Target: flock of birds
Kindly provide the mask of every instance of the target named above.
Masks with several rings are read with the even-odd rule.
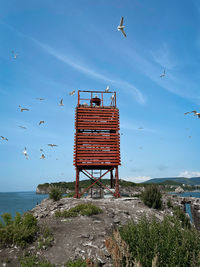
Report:
[[[28,154],[26,146],[23,151],[23,154],[27,160],[29,159],[29,155]],[[23,107],[20,105],[18,106],[21,112],[28,111],[30,111],[30,109],[25,107]],[[40,148],[40,152],[43,152],[40,157],[40,159],[44,159],[46,158],[42,148]],[[72,90],[69,94],[70,96],[74,96],[76,92],[76,90]],[[54,144],[47,144],[47,146],[54,148],[54,147],[58,147],[58,145]],[[60,106],[64,106],[63,99],[62,97],[58,105]],[[0,138],[4,141],[8,141],[8,138],[4,137],[5,136],[0,136]],[[28,128],[22,125],[19,125],[18,127],[25,130]],[[45,121],[44,120],[40,120],[38,124],[40,125],[45,123]],[[11,52],[14,56],[15,60],[17,56],[18,55],[13,52],[15,51],[11,51]],[[109,86],[107,86],[105,90],[105,93],[108,93],[109,91]],[[44,101],[46,99],[44,98],[35,98],[40,101]],[[115,96],[114,97],[114,93],[111,97],[111,101],[113,101]],[[88,106],[88,104],[87,103],[83,103],[83,106]],[[95,97],[97,97],[96,95]]]
[[[124,30],[125,26],[124,25],[124,17],[122,16],[120,20],[120,23],[117,29],[119,32],[120,30],[124,37],[128,37],[127,36]],[[186,115],[192,113],[195,115],[193,116],[198,116],[199,119],[200,117],[200,113],[195,110],[187,112],[184,113],[184,115]],[[14,60],[16,60],[19,54],[13,50],[12,49],[11,54]],[[23,107],[20,104],[19,107],[21,112],[27,111],[31,110],[30,109]],[[23,153],[27,160],[29,157],[27,151],[27,149],[25,146]],[[166,76],[166,71],[164,68],[163,73],[160,74],[160,78],[162,78]],[[62,97],[58,105],[60,106],[64,106],[63,99]],[[0,136],[0,138],[4,141],[8,141],[8,138],[4,137],[5,136]],[[70,96],[74,96],[76,91],[74,90],[69,93]],[[48,144],[48,146],[52,147],[56,147],[59,145],[53,144]],[[44,153],[42,153],[40,157],[40,159],[45,159],[45,157]],[[115,96],[113,94],[111,97],[111,104],[114,100]],[[44,120],[40,120],[39,123],[39,125],[44,124],[45,122]],[[105,90],[106,93],[110,92],[109,91],[109,86],[107,86]],[[17,127],[20,127],[22,129],[28,129],[24,126],[20,125]],[[40,101],[46,100],[43,98],[35,98]],[[88,106],[88,104],[87,103],[83,103],[83,106]],[[138,130],[142,130],[144,129],[143,127],[139,127]],[[40,152],[43,152],[43,150],[44,149],[40,149]],[[139,149],[142,149],[142,147],[139,147]],[[188,137],[191,138],[191,136]]]

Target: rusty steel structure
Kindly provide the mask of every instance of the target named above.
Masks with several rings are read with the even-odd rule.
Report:
[[[95,184],[110,191],[116,198],[120,197],[119,186],[119,177],[118,166],[121,165],[120,154],[119,111],[116,105],[116,92],[94,91],[84,91],[78,90],[78,102],[75,113],[75,135],[74,142],[75,140],[74,149],[74,165],[76,169],[76,176],[75,193],[74,197],[78,198],[95,185]],[[79,179],[80,173],[82,173],[91,180],[91,185],[80,193],[79,188]],[[105,175],[110,173],[110,188],[104,185],[101,180]]]

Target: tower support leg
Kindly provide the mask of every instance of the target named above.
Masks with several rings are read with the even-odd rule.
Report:
[[[76,178],[75,193],[74,198],[80,198],[79,189],[79,168],[76,167]]]
[[[118,198],[120,197],[119,188],[119,179],[118,166],[115,168],[115,197]]]
[[[113,178],[113,170],[110,171],[110,175],[111,189],[115,188],[114,187]]]

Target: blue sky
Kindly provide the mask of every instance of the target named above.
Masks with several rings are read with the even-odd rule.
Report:
[[[73,164],[74,120],[75,108],[77,101],[77,94],[70,98],[69,91],[77,90],[104,90],[109,85],[111,90],[117,92],[117,105],[120,111],[121,153],[122,165],[119,169],[120,178],[138,182],[157,177],[191,176],[200,176],[199,157],[199,147],[200,119],[192,114],[184,115],[184,112],[195,110],[200,111],[200,7],[199,1],[173,0],[166,1],[132,0],[83,0],[66,1],[46,0],[9,0],[2,0],[0,4],[0,135],[8,138],[8,142],[0,139],[0,191],[15,191],[34,190],[39,183],[75,180],[75,170]],[[124,16],[124,22],[127,39],[117,30],[121,16]],[[40,148],[44,148],[45,160],[40,159]],[[20,112],[19,105],[31,109],[26,112]],[[24,157],[23,151],[26,145],[29,161]],[[54,143],[59,146],[55,148],[48,147],[47,143]],[[160,79],[160,75],[166,68],[166,76]],[[57,106],[63,97],[64,107]],[[46,120],[44,125],[38,125],[40,120]],[[13,59],[12,50],[19,55]],[[19,124],[25,126],[26,130],[19,128]],[[46,98],[38,102],[37,97]],[[139,126],[145,129],[139,130]]]

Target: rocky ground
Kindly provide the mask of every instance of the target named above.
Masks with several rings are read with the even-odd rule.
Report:
[[[47,224],[52,231],[54,239],[51,246],[41,248],[39,249],[36,243],[27,248],[26,251],[31,251],[36,255],[43,256],[51,262],[60,266],[62,266],[70,259],[84,258],[83,259],[89,258],[101,263],[101,265],[107,267],[112,266],[111,258],[105,247],[105,241],[107,237],[112,235],[112,231],[121,224],[125,224],[130,220],[138,221],[144,215],[148,218],[154,215],[158,220],[162,220],[165,214],[170,214],[170,210],[158,211],[147,207],[137,198],[131,198],[107,199],[100,199],[96,200],[90,199],[83,199],[63,198],[57,202],[47,199],[43,200],[41,204],[37,205],[31,212],[36,216],[40,224]],[[99,207],[103,210],[103,213],[91,216],[80,216],[66,219],[59,217],[55,217],[55,212],[58,210],[64,211],[81,203],[91,203]],[[5,266],[15,267],[19,266],[18,258],[25,252],[15,246],[11,248],[5,248],[0,250],[0,265]]]

